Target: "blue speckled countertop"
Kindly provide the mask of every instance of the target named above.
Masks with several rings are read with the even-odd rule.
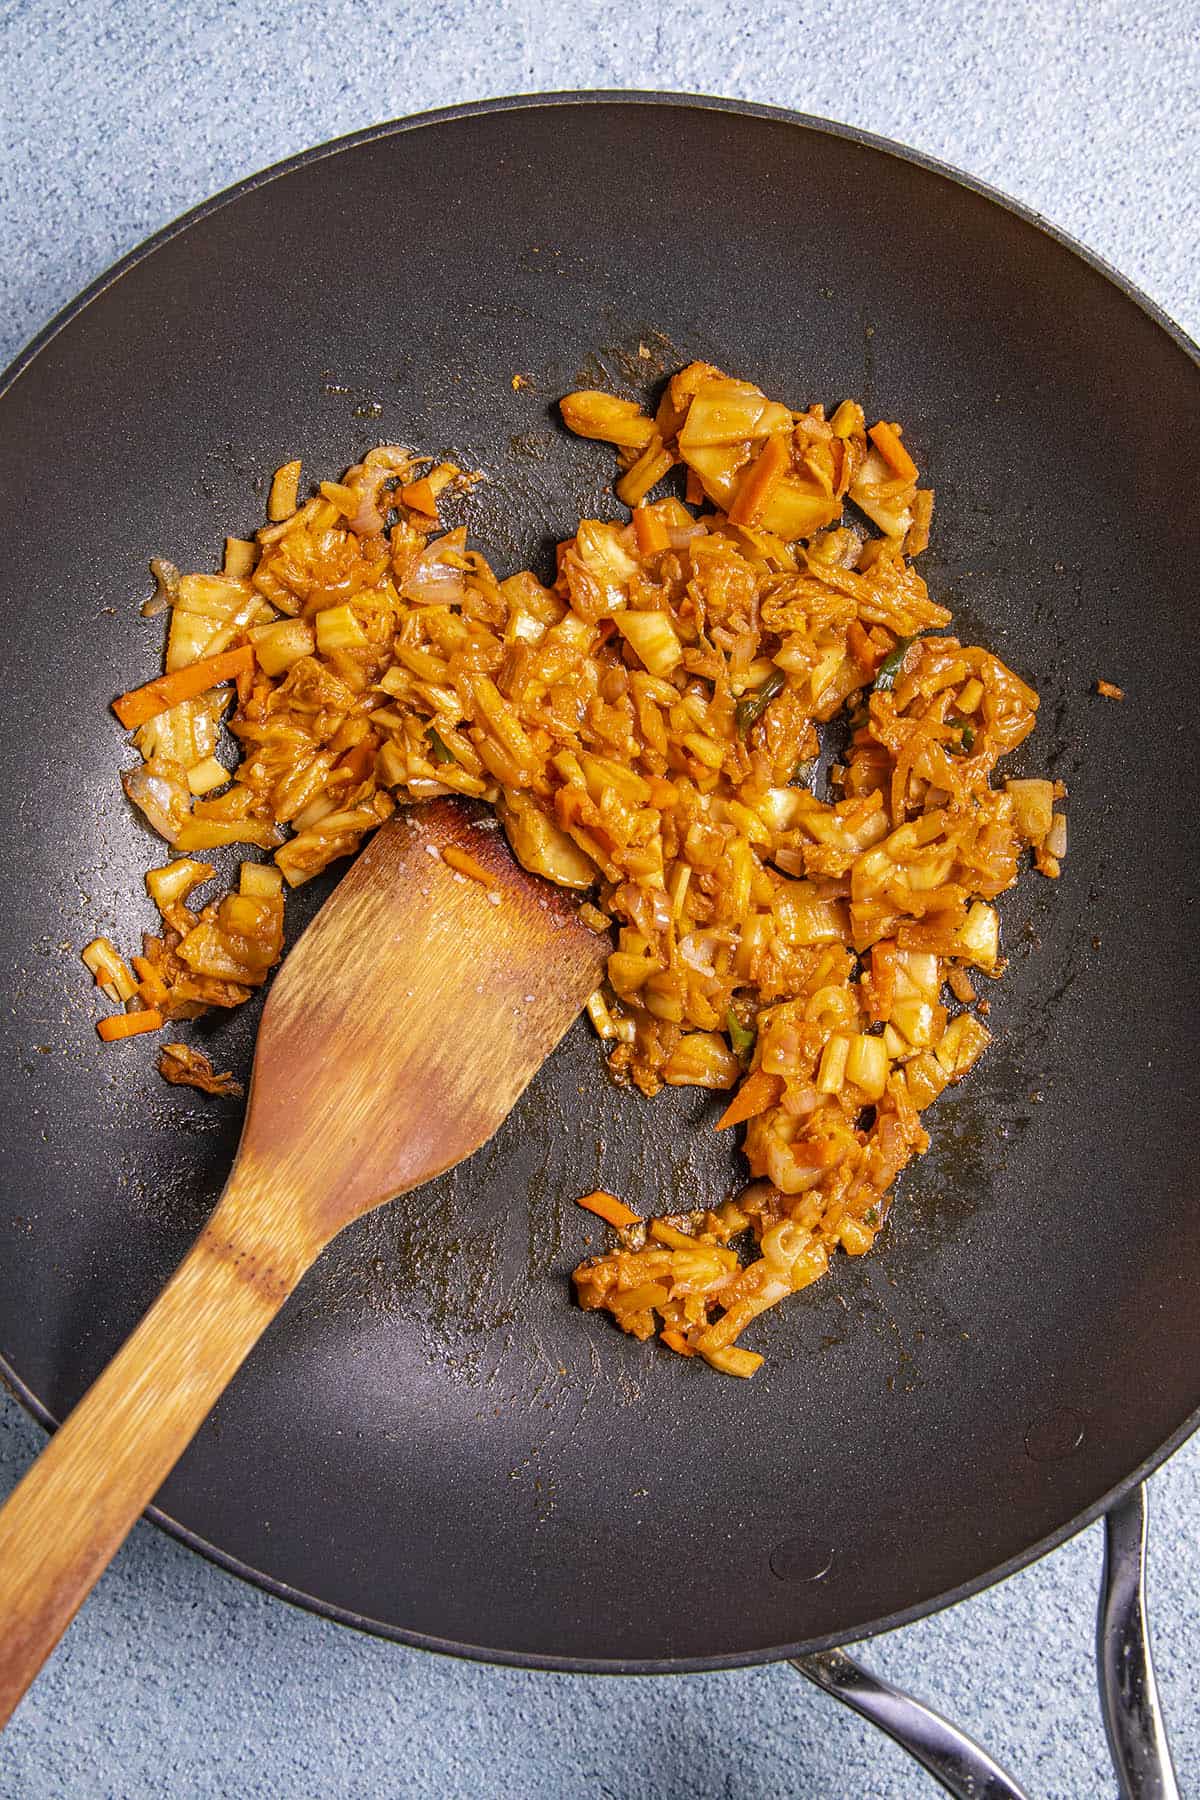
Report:
[[[102,268],[172,216],[245,174],[311,144],[386,118],[481,96],[572,87],[648,87],[725,93],[827,115],[906,141],[1000,186],[1066,228],[1128,274],[1194,335],[1200,334],[1200,34],[1193,0],[1156,0],[1133,10],[1114,1],[894,0],[888,5],[691,0],[623,12],[588,0],[516,0],[496,6],[338,0],[303,8],[221,0],[78,0],[71,8],[9,1],[0,14],[0,365]],[[149,1796],[330,1797],[600,1796],[602,1800],[760,1800],[786,1794],[817,1800],[900,1800],[935,1790],[903,1755],[782,1667],[677,1679],[598,1679],[465,1666],[363,1638],[269,1600],[140,1524],[0,1743],[0,1795],[7,1800],[149,1800]],[[1097,1710],[1091,1651],[1101,1535],[1095,1527],[1038,1566],[946,1614],[871,1644],[863,1659],[932,1699],[986,1743],[1042,1800],[1080,1800],[1114,1791]],[[1200,1605],[1200,1445],[1193,1441],[1152,1481],[1151,1598],[1159,1676],[1184,1791],[1200,1791],[1200,1719],[1193,1702],[1192,1660]],[[40,1431],[0,1392],[0,1493],[6,1492],[39,1448]]]

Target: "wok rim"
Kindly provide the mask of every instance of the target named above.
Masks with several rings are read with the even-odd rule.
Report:
[[[1200,369],[1200,347],[1166,311],[1104,258],[1031,207],[945,161],[859,127],[778,106],[725,97],[666,90],[590,89],[548,91],[465,102],[381,122],[308,148],[237,181],[178,216],[128,251],[63,307],[29,341],[0,376],[0,402],[41,352],[100,295],[185,230],[278,178],[345,151],[403,133],[495,113],[567,106],[608,105],[660,107],[722,112],[794,126],[879,152],[958,185],[1020,219],[1073,255],[1134,303]],[[215,1566],[280,1600],[339,1625],[413,1648],[481,1663],[575,1674],[646,1675],[685,1674],[764,1665],[883,1634],[950,1608],[1035,1563],[1092,1524],[1159,1467],[1200,1427],[1200,1404],[1150,1456],[1091,1505],[1014,1556],[958,1586],[843,1632],[749,1651],[680,1658],[589,1658],[505,1649],[436,1637],[344,1608],[285,1583],[229,1553],[152,1504],[142,1516]],[[0,1353],[0,1379],[31,1418],[51,1433],[60,1423]]]

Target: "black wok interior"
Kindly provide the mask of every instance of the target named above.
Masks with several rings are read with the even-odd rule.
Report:
[[[129,952],[154,917],[140,878],[158,846],[123,801],[115,774],[126,752],[107,699],[157,670],[163,623],[140,617],[150,556],[213,568],[223,532],[261,523],[265,476],[288,455],[303,456],[306,480],[335,475],[375,441],[411,442],[487,472],[461,517],[503,572],[545,558],[581,514],[615,515],[609,451],[565,436],[553,402],[581,383],[639,393],[684,359],[708,358],[798,404],[857,395],[875,417],[899,418],[937,492],[934,545],[921,565],[935,595],[1042,691],[1041,721],[1019,764],[1068,783],[1072,846],[1060,883],[1030,877],[1001,903],[1010,976],[991,997],[999,1040],[973,1078],[933,1109],[934,1151],[909,1172],[882,1242],[746,1337],[769,1358],[753,1382],[723,1380],[574,1309],[567,1272],[603,1230],[569,1202],[599,1184],[644,1210],[701,1203],[740,1179],[711,1096],[683,1090],[650,1104],[611,1088],[587,1022],[577,1024],[494,1141],[459,1170],[350,1229],[303,1284],[161,1493],[174,1528],[281,1592],[400,1638],[492,1657],[612,1670],[747,1661],[856,1634],[943,1603],[1061,1536],[1190,1427],[1200,1403],[1196,849],[1200,667],[1195,607],[1200,376],[1185,344],[1094,264],[990,196],[869,141],[745,107],[608,98],[478,109],[378,131],[247,186],[165,236],[53,330],[0,397],[3,631],[3,1059],[0,1352],[27,1401],[58,1418],[126,1336],[205,1219],[233,1154],[239,1106],[161,1084],[149,1040],[105,1049],[79,947],[100,930]],[[247,1012],[203,1027],[220,1067],[248,1070],[255,1019]],[[330,889],[326,879],[292,903],[294,931]],[[1097,676],[1125,687],[1123,705],[1095,697]]]

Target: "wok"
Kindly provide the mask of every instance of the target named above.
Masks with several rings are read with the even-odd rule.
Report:
[[[1200,529],[1189,447],[1200,440],[1200,383],[1193,346],[1126,283],[1029,214],[947,170],[856,132],[748,105],[645,95],[580,95],[490,103],[372,129],[245,182],[166,230],[81,296],[17,361],[0,398],[0,492],[6,524],[0,960],[10,983],[0,1034],[10,1086],[0,1137],[9,1202],[0,1218],[0,1350],[7,1379],[43,1422],[62,1417],[133,1326],[192,1239],[219,1190],[240,1128],[237,1105],[161,1086],[142,1042],[105,1052],[77,949],[97,930],[130,948],[153,919],[139,879],[155,848],[115,781],[123,746],[106,700],[157,667],[161,628],[139,616],[149,556],[214,567],[222,533],[260,523],[264,474],[296,454],[310,477],[335,475],[377,440],[410,442],[486,471],[464,518],[497,567],[542,569],[578,516],[614,513],[609,454],[560,430],[554,400],[579,384],[639,392],[691,356],[712,360],[799,404],[858,396],[873,416],[900,417],[938,496],[933,545],[921,565],[934,596],[1042,691],[1041,723],[1011,772],[1052,772],[1070,788],[1071,850],[1059,883],[1029,878],[1001,903],[1009,976],[992,997],[997,1042],[971,1079],[932,1110],[933,1150],[907,1174],[881,1245],[763,1323],[753,1341],[769,1358],[752,1383],[723,1381],[574,1309],[566,1275],[599,1234],[568,1200],[601,1184],[643,1209],[699,1204],[743,1179],[710,1095],[682,1089],[648,1103],[609,1086],[587,1022],[576,1025],[495,1139],[463,1167],[345,1233],[306,1281],[161,1492],[153,1517],[186,1542],[274,1593],[386,1637],[492,1660],[577,1670],[686,1671],[799,1655],[917,1617],[994,1581],[1077,1531],[1163,1459],[1200,1417],[1200,1216],[1191,1135],[1198,1102],[1195,850],[1200,754],[1190,716],[1200,674],[1192,595]],[[255,1019],[251,1010],[204,1026],[220,1066],[247,1067]],[[334,877],[305,888],[290,908],[296,932]],[[1121,683],[1123,705],[1095,697],[1098,676]]]

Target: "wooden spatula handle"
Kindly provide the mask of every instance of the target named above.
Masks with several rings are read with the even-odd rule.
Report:
[[[262,1240],[252,1186],[235,1174],[226,1195],[198,1241],[142,1322],[63,1424],[0,1511],[0,1728],[9,1717],[92,1587],[247,1355],[314,1258],[320,1245],[297,1239],[293,1221],[289,1240],[279,1241],[279,1224]]]

